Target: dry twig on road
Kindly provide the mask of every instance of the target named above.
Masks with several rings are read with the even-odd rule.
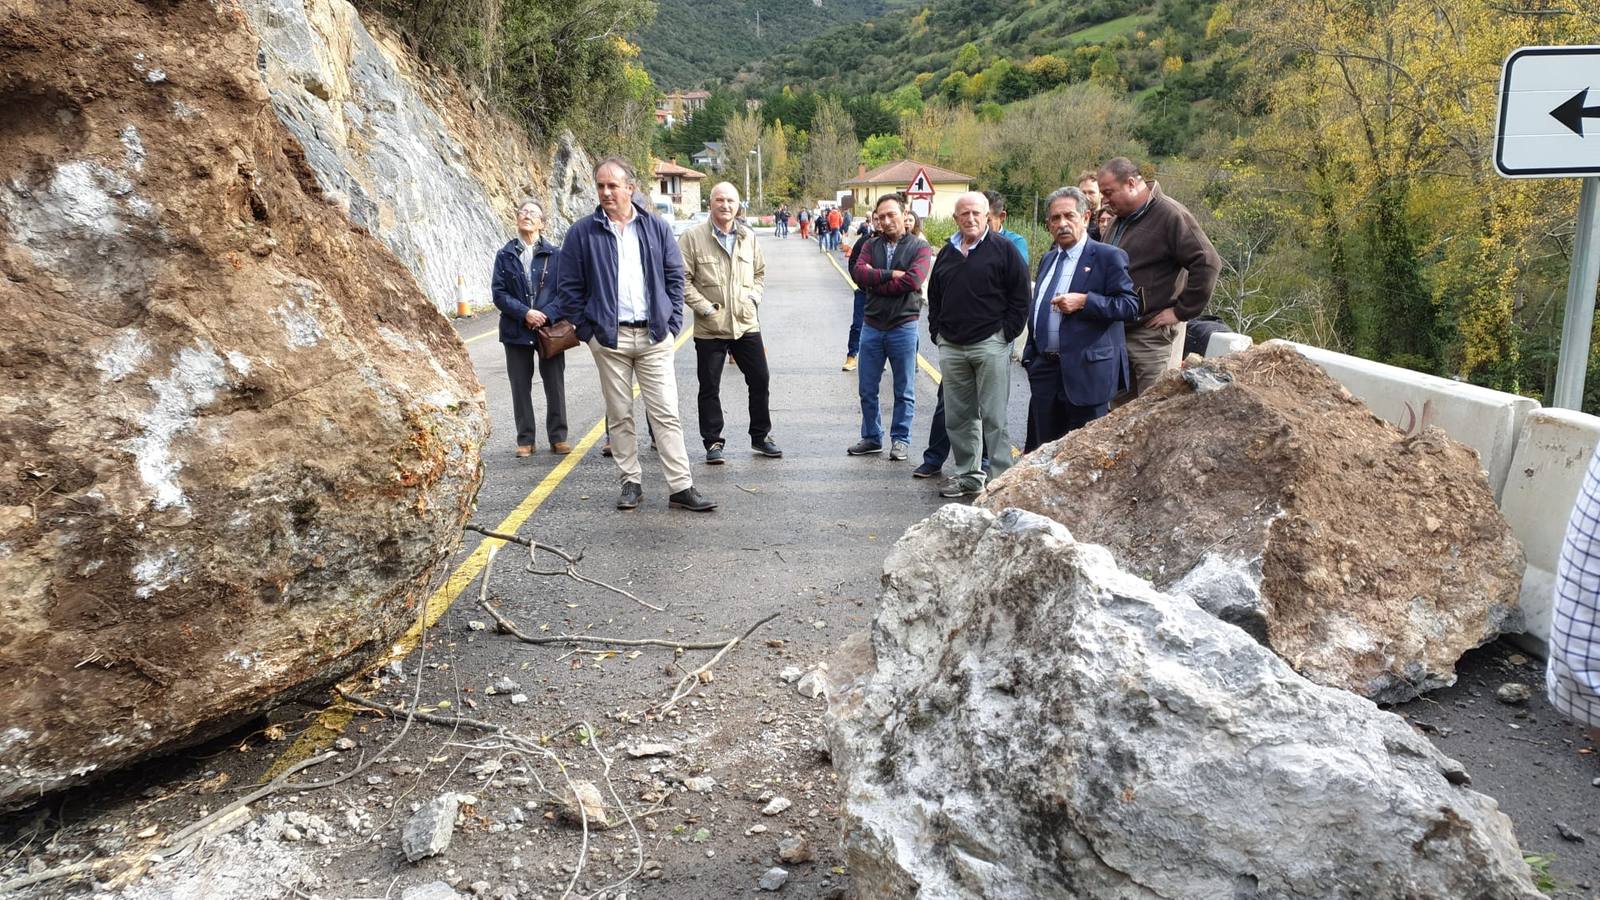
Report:
[[[654,605],[621,588],[601,580],[589,577],[578,571],[577,564],[582,558],[582,554],[575,556],[560,548],[518,536],[494,531],[472,523],[467,523],[463,528],[495,539],[525,547],[529,549],[529,563],[527,570],[536,574],[547,575],[564,575],[578,582],[595,586],[623,596],[644,607],[659,612],[664,611],[664,607]],[[534,553],[541,550],[558,557],[567,563],[563,571],[549,571],[537,569],[534,565]]]

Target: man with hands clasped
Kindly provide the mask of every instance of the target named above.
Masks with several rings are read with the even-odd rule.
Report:
[[[1023,360],[1030,382],[1029,433],[1033,440],[1026,452],[1106,414],[1112,397],[1130,380],[1123,322],[1136,320],[1144,312],[1128,271],[1128,256],[1121,250],[1087,237],[1088,200],[1077,187],[1061,187],[1046,198],[1047,224],[1055,244],[1040,262]]]
[[[708,221],[685,232],[679,241],[685,268],[685,302],[694,312],[694,342],[697,360],[699,425],[708,465],[724,464],[723,414],[720,399],[720,380],[730,353],[744,377],[749,395],[749,434],[753,452],[764,457],[779,458],[784,454],[770,437],[769,370],[760,329],[758,312],[764,288],[764,260],[755,235],[749,227],[737,221],[741,198],[732,184],[724,181],[711,188]]]

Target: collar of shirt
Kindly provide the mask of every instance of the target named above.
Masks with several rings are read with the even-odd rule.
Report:
[[[950,244],[965,256],[983,242],[989,236],[990,230],[986,226],[984,230],[970,248],[964,246],[962,240],[962,232],[958,229],[955,233],[951,235]]]
[[[724,232],[711,221],[710,226],[714,236],[721,247],[732,257],[734,247],[737,237],[737,231],[738,227],[736,222],[730,232]]]

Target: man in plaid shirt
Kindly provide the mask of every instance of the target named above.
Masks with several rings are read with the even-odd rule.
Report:
[[[1568,524],[1557,571],[1547,679],[1549,699],[1558,712],[1590,728],[1590,739],[1600,744],[1600,447],[1592,456]]]

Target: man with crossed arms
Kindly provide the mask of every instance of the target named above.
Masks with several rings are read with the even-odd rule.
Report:
[[[1055,245],[1040,261],[1023,360],[1030,382],[1029,425],[1030,451],[1106,414],[1112,398],[1130,377],[1123,322],[1136,320],[1143,310],[1128,271],[1128,257],[1122,250],[1087,237],[1088,199],[1077,187],[1061,187],[1046,198],[1047,223]]]

